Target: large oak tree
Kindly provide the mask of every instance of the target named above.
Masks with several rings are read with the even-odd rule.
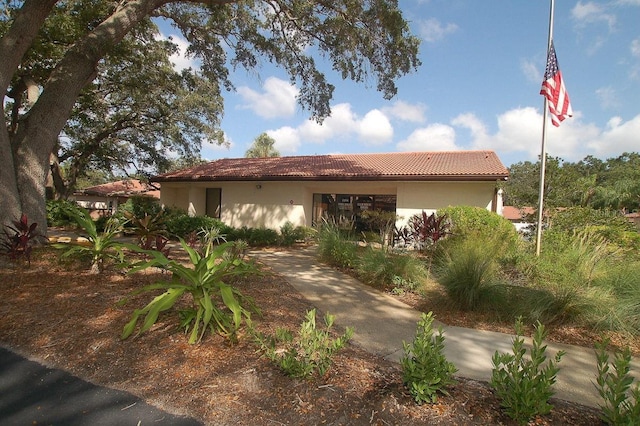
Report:
[[[6,94],[26,93],[26,98],[18,117],[0,130],[0,220],[4,225],[24,212],[34,221],[45,224],[45,182],[50,166],[50,156],[82,90],[97,78],[101,61],[118,47],[125,37],[153,16],[169,18],[190,42],[190,53],[200,59],[202,76],[207,80],[207,90],[233,89],[229,68],[242,67],[252,71],[264,60],[275,63],[287,71],[292,82],[300,87],[298,102],[318,121],[329,115],[333,88],[316,65],[313,56],[324,56],[341,76],[361,83],[373,78],[386,99],[396,94],[395,80],[418,66],[417,53],[419,42],[410,32],[395,0],[332,1],[290,0],[116,0],[26,0],[4,2],[16,6],[13,15],[2,17],[6,28],[0,40],[0,89]],[[72,2],[82,6],[105,6],[102,15],[88,26],[55,62],[42,87],[34,88],[33,81],[22,66],[47,19],[58,6]],[[2,115],[7,116],[2,102]]]

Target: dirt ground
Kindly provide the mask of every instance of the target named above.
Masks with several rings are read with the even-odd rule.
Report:
[[[120,308],[115,304],[133,290],[166,276],[159,273],[139,273],[128,276],[113,269],[97,276],[88,274],[85,265],[62,262],[52,250],[34,252],[32,267],[20,271],[0,266],[0,343],[49,366],[61,368],[92,382],[130,392],[163,409],[196,418],[208,425],[408,425],[439,424],[454,425],[506,425],[515,424],[501,410],[498,401],[487,383],[460,378],[448,396],[441,396],[435,404],[416,405],[404,388],[399,366],[351,345],[336,356],[332,368],[323,376],[305,380],[291,379],[260,354],[248,335],[241,336],[238,344],[232,345],[219,336],[208,336],[198,345],[188,345],[186,336],[177,327],[177,312],[171,311],[162,316],[149,333],[124,341],[119,338],[122,328],[135,308],[140,308],[150,300],[149,294],[137,296]],[[269,273],[262,277],[241,279],[234,284],[246,295],[252,296],[263,313],[253,321],[260,332],[273,333],[277,326],[297,330],[307,310],[313,307],[280,276]],[[534,419],[530,425],[600,425],[598,410],[553,399],[554,407],[552,414]],[[483,324],[482,319],[441,311],[416,296],[404,296],[406,302],[434,311],[436,319],[465,327],[478,323],[491,330],[491,323]],[[571,343],[588,337],[577,337],[577,331],[554,332],[554,338],[562,340],[563,333],[573,336]]]

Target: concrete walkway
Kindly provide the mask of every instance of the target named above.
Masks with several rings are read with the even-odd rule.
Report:
[[[321,311],[328,312],[336,316],[336,324],[354,327],[355,331],[352,341],[366,350],[396,362],[403,356],[403,341],[412,342],[421,313],[390,296],[372,289],[349,276],[317,262],[313,247],[299,250],[281,251],[253,251],[249,254],[273,269],[276,273],[280,274],[308,300]],[[511,353],[513,335],[443,325],[445,340],[445,356],[458,367],[458,376],[485,381],[490,381],[492,367],[491,359],[495,351]],[[562,359],[555,389],[558,398],[594,407],[600,404],[601,400],[593,384],[596,378],[596,359],[593,349],[552,343],[548,343],[547,356],[552,358],[558,350],[563,350],[567,353]],[[635,360],[632,367],[633,374],[639,378],[640,364]]]

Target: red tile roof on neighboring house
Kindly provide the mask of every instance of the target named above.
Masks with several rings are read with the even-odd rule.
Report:
[[[417,152],[331,155],[224,159],[157,176],[151,180],[158,182],[183,181],[222,181],[291,180],[359,180],[363,181],[390,180],[479,180],[484,181],[503,180],[508,177],[508,171],[493,151],[453,151],[449,152]]]
[[[109,197],[143,195],[156,198],[160,198],[160,191],[148,184],[135,179],[127,179],[94,186],[86,188],[80,192],[87,195],[93,195],[107,197]]]
[[[526,207],[520,208],[513,206],[503,206],[502,215],[503,217],[512,221],[523,221],[527,215],[529,216],[535,214],[535,209],[531,207]]]

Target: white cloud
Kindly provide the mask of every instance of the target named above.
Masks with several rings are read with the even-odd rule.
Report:
[[[358,124],[359,139],[370,145],[381,145],[391,141],[393,137],[393,128],[387,117],[380,111],[375,109],[374,109],[367,113],[364,117]]]
[[[620,102],[617,94],[614,88],[609,86],[610,87],[603,87],[596,90],[596,95],[600,101],[601,106],[605,109],[612,108],[619,106]]]
[[[605,129],[587,142],[587,145],[591,151],[595,152],[595,156],[608,158],[619,155],[624,152],[638,152],[638,136],[640,133],[640,115],[637,115],[625,123],[620,117],[614,117],[610,119]]]
[[[433,43],[440,40],[449,34],[453,33],[458,30],[458,25],[451,23],[444,25],[441,22],[434,18],[429,18],[429,19],[418,22],[419,33],[425,41]]]
[[[402,101],[395,101],[391,107],[382,108],[382,110],[388,117],[397,119],[403,121],[418,123],[421,123],[425,121],[425,114],[426,106],[421,103],[413,104]]]
[[[543,78],[542,70],[544,69],[544,62],[536,63],[535,61],[527,59],[523,59],[521,62],[521,69],[527,81],[534,83],[541,83]]]
[[[299,133],[292,127],[287,126],[274,130],[269,130],[265,132],[275,140],[274,147],[282,154],[289,154],[297,152],[300,146],[301,142]]]
[[[640,38],[638,39],[636,39],[631,42],[630,49],[632,56],[640,58]]]
[[[455,130],[450,126],[444,124],[436,123],[423,128],[415,129],[405,140],[401,141],[397,144],[397,149],[401,151],[452,151],[462,149],[456,145],[455,141],[456,137]]]
[[[327,140],[339,137],[343,137],[352,134],[357,128],[357,118],[351,109],[351,105],[347,103],[342,103],[336,105],[331,108],[331,116],[327,117],[321,125],[314,121],[308,120],[298,127],[298,129],[302,140],[318,143],[323,143]]]
[[[266,118],[289,117],[295,113],[296,109],[296,98],[298,94],[297,88],[286,81],[273,77],[268,77],[263,86],[263,92],[260,93],[248,87],[244,86],[238,88],[238,93],[245,102],[242,108],[251,110],[261,117]]]
[[[486,146],[488,139],[487,129],[484,123],[471,113],[460,114],[460,115],[453,119],[451,124],[455,126],[466,128],[470,131],[473,141],[474,149],[485,149],[482,147]]]
[[[578,1],[572,10],[571,13],[572,18],[578,28],[583,28],[588,25],[595,24],[602,22],[606,23],[610,31],[614,30],[616,25],[617,20],[615,15],[605,12],[606,8],[605,5],[592,2],[583,3],[582,1]]]

